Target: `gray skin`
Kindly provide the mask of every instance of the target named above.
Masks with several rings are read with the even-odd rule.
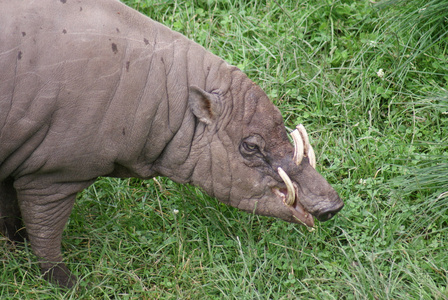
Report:
[[[37,1],[1,1],[0,7],[0,231],[12,240],[29,239],[33,250],[39,259],[44,277],[66,287],[74,286],[75,278],[63,263],[60,247],[62,233],[78,192],[89,186],[100,176],[151,178],[155,176],[166,176],[177,182],[193,184],[223,202],[248,212],[277,217],[290,222],[313,224],[297,217],[298,206],[322,221],[329,219],[342,208],[343,204],[336,192],[310,165],[306,156],[298,167],[293,162],[293,148],[288,139],[280,112],[270,101],[264,92],[240,71],[192,41],[116,1],[110,0],[41,0]],[[278,167],[283,168],[295,184],[297,197],[293,207],[286,206],[274,189],[287,193],[285,185],[277,172]]]

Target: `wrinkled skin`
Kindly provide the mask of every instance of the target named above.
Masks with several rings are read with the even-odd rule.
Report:
[[[149,178],[162,175],[181,183],[189,183],[203,188],[208,194],[243,210],[312,226],[314,216],[323,221],[332,217],[343,205],[336,192],[310,165],[306,156],[298,167],[293,162],[293,148],[288,139],[279,110],[270,102],[265,93],[240,71],[191,41],[118,2],[107,0],[90,1],[76,0],[42,0],[38,1],[1,1],[0,36],[0,231],[13,240],[29,239],[34,252],[40,260],[43,274],[46,278],[66,287],[72,287],[76,280],[63,263],[60,248],[62,232],[78,192],[92,184],[98,176]],[[286,206],[277,192],[286,193],[285,185],[277,172],[278,166],[285,170],[295,185],[297,197],[294,206]]]

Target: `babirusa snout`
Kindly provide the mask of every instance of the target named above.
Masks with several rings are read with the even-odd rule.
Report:
[[[308,157],[310,165],[315,168],[316,164],[316,160],[314,151],[312,147],[309,142],[309,138],[306,130],[302,124],[297,125],[295,130],[291,132],[291,134],[294,144],[294,155],[293,160],[296,165],[300,165],[304,157]],[[292,206],[294,205],[296,195],[294,186],[292,181],[284,170],[280,166],[277,171],[284,182],[287,188],[287,197],[283,197],[285,205]]]
[[[308,157],[310,165],[314,168],[316,167],[316,159],[314,151],[312,147],[309,142],[309,138],[307,132],[305,128],[302,124],[297,125],[295,130],[290,133],[293,139],[295,152],[294,153],[294,157],[293,159],[296,165],[300,165],[302,161],[304,156]]]
[[[290,211],[294,220],[309,227],[314,227],[314,221],[313,216],[322,221],[326,221],[332,217],[343,207],[343,203],[340,199],[336,192],[322,176],[315,170],[316,162],[315,153],[309,141],[309,137],[303,125],[299,124],[291,133],[292,138],[294,142],[294,152],[293,161],[296,166],[300,166],[298,169],[293,166],[283,169],[279,166],[277,170],[283,182],[286,187],[276,187],[272,190],[277,196]],[[289,164],[291,164],[290,157]],[[290,174],[288,175],[285,170]]]

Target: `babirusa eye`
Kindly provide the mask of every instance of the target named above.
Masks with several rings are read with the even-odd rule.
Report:
[[[259,149],[258,145],[251,143],[245,142],[244,141],[243,146],[247,151],[252,152],[259,151]]]
[[[264,151],[265,143],[263,139],[260,135],[256,134],[252,134],[252,135],[246,137],[240,142],[239,149],[242,155],[247,159],[251,160],[256,159],[254,160],[264,157]]]

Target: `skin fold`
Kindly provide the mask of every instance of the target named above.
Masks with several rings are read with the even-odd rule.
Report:
[[[329,219],[342,208],[343,203],[336,192],[310,164],[309,158],[305,155],[298,166],[294,159],[294,148],[289,142],[281,114],[262,90],[238,69],[181,35],[114,0],[79,1],[61,0],[1,1],[0,36],[0,231],[12,240],[27,238],[40,261],[44,277],[64,287],[74,286],[76,279],[62,262],[60,247],[62,232],[69,216],[77,194],[101,176],[150,178],[156,176],[166,176],[177,182],[193,184],[227,204],[252,213],[276,217],[291,222],[313,225],[313,216],[322,221]],[[282,199],[289,193],[278,171],[281,167],[293,182],[296,201],[287,206]]]

